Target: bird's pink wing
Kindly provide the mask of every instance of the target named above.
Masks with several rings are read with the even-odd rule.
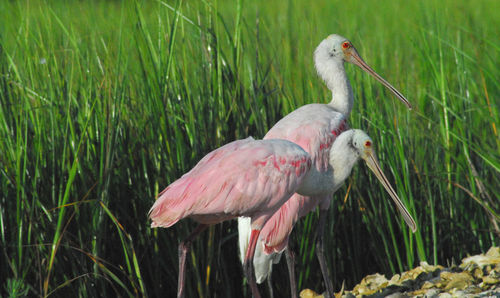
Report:
[[[269,212],[268,218],[294,193],[311,164],[310,156],[296,144],[282,140],[259,140],[248,139],[233,142],[215,150],[207,155],[190,171],[170,185],[162,192],[150,211],[153,227],[158,226],[167,227],[172,225],[182,218],[191,217],[203,223],[215,223],[238,216],[245,216],[254,217]]]
[[[323,197],[308,197],[295,193],[279,210],[275,212],[262,229],[260,234],[260,238],[264,246],[264,252],[267,254],[282,252],[286,247],[288,243],[288,238],[292,231],[294,226],[298,219],[307,214],[317,206],[320,201],[324,199]]]
[[[294,225],[298,219],[298,210],[302,202],[301,198],[302,196],[298,194],[294,194],[279,210],[275,212],[271,218],[265,224],[261,231],[260,238],[264,246],[264,253],[269,254],[275,252],[280,253],[287,245],[289,236],[293,229]]]
[[[297,144],[310,154],[313,163],[318,171],[323,172],[327,170],[329,162],[330,149],[332,144],[338,135],[348,128],[346,120],[344,116],[329,106],[324,104],[308,104],[294,111],[283,118],[271,128],[263,139],[285,139]]]

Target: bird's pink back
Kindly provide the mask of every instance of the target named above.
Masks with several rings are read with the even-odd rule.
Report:
[[[185,217],[190,217],[202,223],[215,223],[239,216],[246,216],[254,218],[266,218],[261,221],[262,225],[295,191],[310,168],[312,163],[309,156],[300,146],[284,140],[255,140],[249,138],[229,143],[213,151],[204,157],[193,169],[171,184],[162,192],[150,211],[153,227],[159,226],[168,227]]]
[[[288,140],[297,144],[310,154],[314,165],[319,172],[323,172],[327,170],[329,162],[330,148],[334,140],[340,133],[348,128],[344,115],[338,112],[328,105],[324,104],[308,104],[295,110],[283,118],[278,122],[269,130],[264,139],[283,139]]]

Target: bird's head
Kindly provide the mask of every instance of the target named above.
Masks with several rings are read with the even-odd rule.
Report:
[[[353,44],[346,38],[336,34],[332,34],[322,41],[316,49],[314,53],[314,58],[315,66],[318,72],[323,79],[331,75],[332,67],[330,66],[337,64],[347,62],[354,64],[369,74],[386,87],[411,110],[412,107],[408,100],[396,89],[372,69],[360,56]]]
[[[359,156],[360,157],[364,160],[369,159],[370,155],[374,155],[374,153],[372,147],[373,142],[371,138],[363,131],[358,129],[353,129],[353,133],[352,138],[351,145]]]
[[[355,129],[352,135],[352,139],[350,144],[357,153],[359,157],[363,159],[368,167],[375,175],[391,197],[402,215],[405,221],[414,233],[417,228],[416,224],[412,217],[399,198],[397,194],[392,187],[386,177],[383,173],[380,166],[376,155],[373,148],[373,141],[364,131]]]
[[[335,60],[341,62],[351,62],[351,53],[353,52],[357,53],[351,42],[346,38],[336,34],[332,34],[322,41],[315,51],[315,63],[327,63],[328,60]]]

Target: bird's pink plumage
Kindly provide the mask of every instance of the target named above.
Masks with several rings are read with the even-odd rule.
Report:
[[[239,216],[249,216],[253,218],[265,218],[262,224],[292,195],[311,166],[310,156],[301,148],[290,142],[279,140],[254,140],[250,138],[243,140],[235,141],[217,149],[207,155],[190,171],[167,187],[161,194],[151,209],[150,214],[153,226],[169,227],[182,218],[190,217],[202,223],[214,223]]]

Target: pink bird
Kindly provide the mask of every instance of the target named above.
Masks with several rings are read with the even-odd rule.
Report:
[[[286,139],[299,145],[311,155],[313,167],[307,179],[312,179],[316,181],[327,181],[326,176],[331,167],[329,163],[332,153],[331,149],[337,136],[348,126],[345,120],[350,114],[354,100],[352,89],[344,67],[345,61],[356,65],[371,75],[390,90],[393,94],[410,108],[410,104],[405,97],[364,62],[350,41],[343,37],[334,34],[322,41],[316,49],[314,55],[315,66],[318,73],[332,93],[332,101],[327,104],[309,104],[301,107],[287,115],[274,125],[263,139]],[[326,211],[329,206],[334,191],[326,192],[316,185],[316,194],[306,197],[296,194],[281,208],[286,209],[289,205],[300,206],[306,201],[312,201],[311,209],[320,206],[320,219],[318,227],[317,254],[329,296],[333,296],[333,286],[328,273],[325,259],[322,253],[322,234],[326,220]],[[284,229],[280,233],[289,234],[294,225],[281,226],[281,221],[275,230]],[[290,272],[290,279],[292,290],[292,295],[296,296],[294,277]],[[273,249],[279,251],[286,247],[287,242],[281,242],[281,246],[276,247],[272,245]],[[288,212],[287,216],[291,218],[298,218],[298,213]],[[245,243],[245,233],[241,234],[240,243]],[[414,224],[409,219],[405,218],[409,224]],[[314,193],[314,189],[309,189],[308,193]],[[261,235],[260,239],[264,239],[265,235]],[[332,119],[339,120],[332,123]],[[289,265],[289,270],[294,268]]]
[[[182,297],[184,293],[185,259],[191,243],[199,233],[209,225],[242,216],[251,217],[251,233],[249,245],[244,261],[246,272],[252,292],[255,297],[260,297],[255,280],[253,270],[253,256],[255,247],[260,231],[267,221],[290,197],[294,193],[311,187],[304,183],[311,168],[311,158],[301,147],[294,143],[284,140],[255,140],[250,137],[244,140],[234,141],[219,148],[206,155],[193,169],[171,184],[159,194],[159,197],[150,210],[150,217],[152,221],[152,227],[170,227],[180,220],[189,217],[198,222],[198,226],[184,241],[179,244],[179,272],[177,297]]]

